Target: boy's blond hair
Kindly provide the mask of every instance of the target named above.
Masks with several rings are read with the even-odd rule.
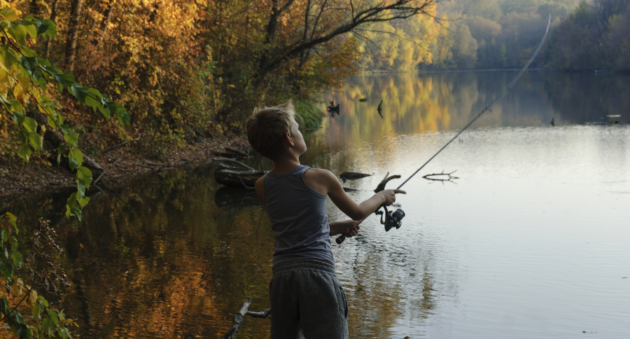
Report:
[[[255,108],[251,117],[247,120],[246,129],[249,143],[257,152],[273,161],[281,153],[282,147],[282,139],[286,133],[290,133],[293,118],[295,114],[293,105],[291,99],[287,102],[278,106],[259,108]]]

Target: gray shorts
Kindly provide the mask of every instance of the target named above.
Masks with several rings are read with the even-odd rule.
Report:
[[[346,297],[335,274],[333,264],[315,260],[299,260],[279,264],[273,267],[273,277],[270,285],[271,315],[271,339],[295,339],[299,338],[314,339],[345,339],[349,338],[347,325],[348,307]]]

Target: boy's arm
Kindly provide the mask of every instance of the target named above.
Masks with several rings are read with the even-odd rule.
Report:
[[[355,202],[348,196],[339,182],[332,172],[325,170],[318,170],[313,173],[317,175],[316,181],[322,186],[335,205],[344,213],[354,220],[361,220],[365,218],[375,211],[380,205],[391,205],[395,200],[395,193],[406,193],[401,190],[387,190],[377,193],[370,198],[359,204]]]
[[[336,222],[329,223],[330,231],[329,233],[331,237],[338,234],[342,234],[348,237],[352,237],[356,235],[360,229],[360,224],[363,220],[356,221],[352,220]]]

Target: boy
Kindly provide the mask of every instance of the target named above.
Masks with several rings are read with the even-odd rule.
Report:
[[[294,116],[293,106],[291,100],[283,105],[254,110],[246,125],[249,143],[257,152],[273,161],[274,165],[272,170],[256,182],[255,190],[270,219],[275,239],[273,262],[273,276],[270,285],[271,315],[271,339],[305,338],[310,339],[336,339],[348,338],[347,318],[348,310],[346,298],[334,271],[334,261],[329,237],[338,234],[353,236],[357,234],[360,222],[382,205],[391,205],[395,200],[395,193],[406,193],[400,190],[386,190],[378,193],[360,204],[355,203],[344,191],[338,180],[330,171],[310,168],[300,164],[299,157],[306,152],[307,148]],[[349,221],[327,223],[326,196],[343,212],[353,219]]]

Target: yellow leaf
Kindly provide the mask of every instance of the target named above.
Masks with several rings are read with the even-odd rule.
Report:
[[[34,290],[32,290],[29,296],[29,301],[32,306],[37,300],[38,296],[36,291]]]

